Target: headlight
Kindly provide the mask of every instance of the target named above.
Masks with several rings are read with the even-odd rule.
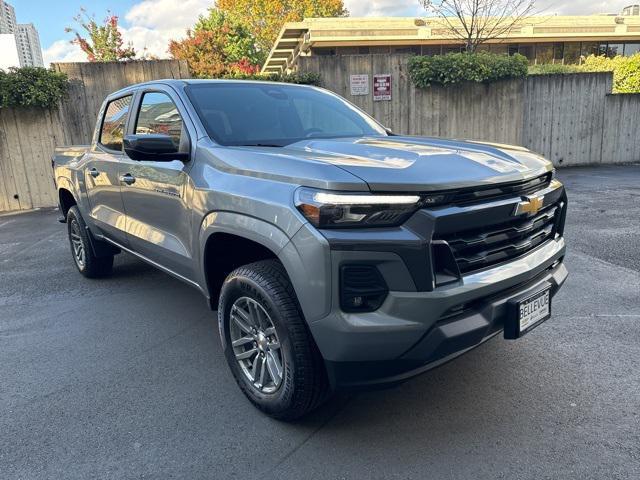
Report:
[[[340,193],[303,188],[296,190],[295,205],[310,223],[319,228],[358,227],[382,227],[399,225],[404,221],[422,205],[421,197],[417,195],[398,195],[388,194],[380,195],[364,193]]]

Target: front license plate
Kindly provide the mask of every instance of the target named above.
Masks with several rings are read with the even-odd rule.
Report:
[[[512,302],[508,318],[505,323],[505,338],[511,339],[518,338],[522,336],[549,318],[551,314],[550,301],[550,289],[548,287],[524,299]]]

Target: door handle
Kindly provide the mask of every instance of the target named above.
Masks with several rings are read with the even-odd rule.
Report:
[[[136,180],[134,176],[128,173],[123,175],[122,175],[119,177],[120,181],[127,184],[128,185],[132,185]]]
[[[99,171],[95,168],[91,168],[89,171],[90,175],[95,178],[99,176],[100,175],[100,171]]]

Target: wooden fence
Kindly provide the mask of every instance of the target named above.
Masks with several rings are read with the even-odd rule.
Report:
[[[558,165],[574,165],[640,162],[640,131],[637,126],[640,115],[640,95],[611,95],[612,75],[607,73],[537,76],[485,85],[478,84],[450,87],[415,88],[409,79],[406,55],[356,55],[352,56],[313,56],[300,58],[300,70],[320,73],[324,86],[344,96],[398,133],[472,139],[525,146],[544,155]],[[0,109],[0,212],[55,205],[57,201],[51,177],[50,161],[54,146],[89,143],[98,111],[105,96],[126,85],[161,78],[185,78],[190,75],[186,63],[175,61],[133,61],[135,62],[96,64],[86,63],[56,64],[55,68],[68,74],[71,81],[69,96],[56,110]],[[370,87],[368,95],[351,96],[349,75],[367,74],[371,82],[373,74],[391,74],[391,101],[374,101]]]
[[[50,161],[55,146],[75,144],[86,144],[90,142],[101,103],[108,94],[131,84],[165,78],[186,78],[190,76],[186,62],[172,60],[102,63],[67,63],[53,64],[56,70],[66,73],[70,80],[69,96],[55,110],[35,109],[0,109],[0,211],[22,210],[57,205],[57,199],[53,184]]]
[[[302,72],[315,72],[320,74],[323,86],[343,96],[369,113],[386,126],[399,133],[479,140],[526,146],[562,166],[608,163],[628,163],[640,161],[640,130],[637,125],[640,114],[640,94],[612,95],[612,73],[599,73],[535,76],[499,82],[487,85],[473,83],[446,87],[434,86],[424,89],[415,88],[408,75],[408,55],[340,55],[299,57],[299,67]],[[391,74],[391,100],[373,101],[373,74]],[[368,75],[370,89],[368,95],[351,95],[350,75]]]

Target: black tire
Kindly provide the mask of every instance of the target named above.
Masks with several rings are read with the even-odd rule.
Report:
[[[304,320],[292,285],[282,265],[276,260],[265,260],[240,267],[231,273],[224,282],[219,300],[218,315],[219,328],[225,355],[231,370],[240,388],[251,402],[259,409],[268,415],[281,420],[293,420],[304,415],[318,406],[326,399],[329,391],[327,377],[321,356]],[[274,392],[265,393],[250,380],[237,359],[231,339],[231,308],[248,298],[254,300],[263,308],[275,330],[279,344],[279,356],[282,361],[283,371],[281,382]]]
[[[76,266],[81,274],[88,278],[97,278],[107,276],[112,272],[114,256],[110,255],[96,256],[92,247],[88,230],[77,206],[74,206],[69,209],[66,219],[68,230],[68,235],[73,259]],[[77,248],[82,248],[82,254],[78,253]]]

